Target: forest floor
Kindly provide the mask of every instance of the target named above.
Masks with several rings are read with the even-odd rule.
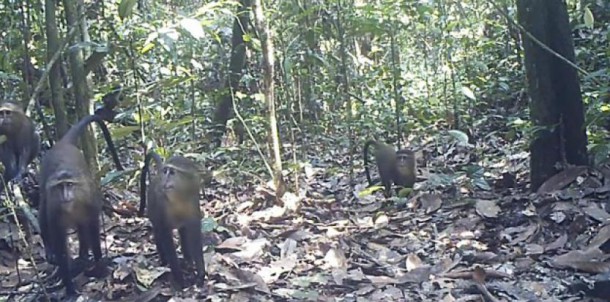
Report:
[[[202,301],[204,291],[210,301],[580,301],[585,293],[608,298],[610,287],[608,253],[610,249],[610,216],[606,202],[610,191],[610,171],[573,167],[549,180],[536,195],[527,191],[527,152],[516,153],[506,160],[510,170],[488,164],[485,175],[478,178],[457,172],[456,166],[477,161],[472,149],[453,146],[421,163],[419,180],[409,198],[384,198],[380,191],[366,196],[357,193],[367,188],[362,168],[356,168],[355,191],[351,189],[345,163],[330,158],[305,166],[299,180],[299,194],[287,193],[283,198],[283,206],[275,205],[272,190],[252,184],[236,184],[220,178],[205,190],[203,231],[208,279],[203,290],[195,285],[176,293],[171,289],[169,269],[161,266],[152,239],[150,221],[132,215],[105,216],[105,240],[103,244],[111,261],[109,276],[101,280],[77,276],[74,281],[88,301]],[[0,301],[30,301],[40,292],[34,267],[25,255],[19,259],[19,274],[23,284],[19,287],[14,253],[10,247],[9,237],[19,238],[14,226],[2,221],[0,225]],[[139,198],[135,190],[105,188],[115,207],[136,209]],[[40,236],[34,235],[29,241],[38,270],[42,272],[53,269],[45,262]],[[71,243],[72,255],[77,255],[75,240]]]

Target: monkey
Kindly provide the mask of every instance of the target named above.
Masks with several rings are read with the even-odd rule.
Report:
[[[69,129],[67,133],[46,153],[42,159],[39,173],[40,181],[40,198],[39,221],[47,262],[59,267],[58,273],[66,290],[66,296],[75,296],[77,292],[72,280],[71,260],[67,247],[67,231],[72,228],[76,229],[79,243],[79,256],[76,260],[87,261],[91,249],[97,269],[100,265],[102,256],[100,238],[100,214],[103,204],[101,191],[93,177],[94,177],[82,152],[77,146],[77,140],[89,123],[96,122],[102,131],[118,171],[123,169],[104,120],[111,120],[112,115],[94,114],[83,118]]]
[[[146,155],[143,169],[140,178],[140,191],[141,197],[138,215],[143,217],[146,206],[147,198],[149,203],[146,213],[152,224],[153,230],[153,236],[162,265],[169,265],[175,286],[184,288],[184,278],[178,260],[172,234],[174,229],[178,229],[180,237],[180,243],[185,259],[189,264],[194,263],[198,279],[202,285],[205,280],[205,270],[203,254],[203,244],[201,236],[201,224],[202,214],[199,205],[200,175],[195,162],[190,159],[180,156],[172,156],[164,163],[159,155],[152,150]],[[146,185],[146,176],[149,172],[150,159],[154,159],[156,167],[156,175],[152,176],[147,190]]]
[[[397,152],[391,145],[386,144],[373,140],[369,140],[365,142],[363,151],[365,170],[369,186],[373,185],[368,166],[368,152],[369,146],[373,145],[376,149],[375,154],[375,158],[379,171],[382,184],[384,187],[384,195],[388,198],[391,194],[391,187],[392,183],[404,187],[413,187],[416,179],[416,166],[415,157],[413,151],[402,149]]]
[[[3,180],[0,184],[0,192],[4,190],[4,184],[12,180],[20,181],[26,171],[26,167],[31,163],[38,154],[40,150],[40,135],[35,131],[35,127],[31,119],[27,116],[19,105],[9,102],[4,102],[0,104],[0,135],[4,135],[6,139],[0,146],[0,161],[4,165]]]

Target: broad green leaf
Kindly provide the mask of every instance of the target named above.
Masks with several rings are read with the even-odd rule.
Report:
[[[482,178],[477,178],[473,180],[474,185],[480,189],[488,191],[492,190],[491,189],[491,188],[487,181],[484,178],[480,177]]]
[[[448,134],[462,143],[468,143],[468,135],[465,133],[459,130],[450,130],[449,129]]]
[[[125,19],[132,14],[133,10],[134,7],[137,2],[136,0],[122,0],[119,5],[118,11],[120,19],[123,20]]]
[[[115,140],[126,136],[131,134],[131,133],[139,131],[139,126],[124,126],[122,127],[114,128],[110,131],[112,136]]]
[[[476,100],[476,98],[472,90],[469,88],[465,86],[462,86],[461,89],[462,93],[468,98],[472,100]]]
[[[413,189],[411,188],[405,188],[407,187],[403,188],[398,192],[398,197],[406,197],[410,195],[413,191]]]
[[[594,25],[594,16],[592,12],[588,6],[586,6],[584,10],[584,20],[585,26],[589,28],[590,29],[592,29]]]

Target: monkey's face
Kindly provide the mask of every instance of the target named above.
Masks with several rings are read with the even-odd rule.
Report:
[[[11,128],[13,123],[13,116],[16,112],[9,107],[11,106],[2,105],[0,108],[0,127],[3,128]]]
[[[171,165],[164,165],[162,172],[162,185],[165,190],[169,192],[175,191],[178,192],[187,192],[192,186],[191,182],[194,177],[188,173]]]
[[[88,189],[83,178],[71,174],[66,172],[63,172],[51,178],[46,187],[47,199],[51,201],[61,208],[61,210],[70,212],[74,210],[74,206],[79,203],[88,202],[90,198]]]
[[[415,159],[414,154],[410,152],[408,153],[404,152],[406,153],[398,153],[397,156],[397,168],[402,172],[408,171],[412,172],[415,168]]]

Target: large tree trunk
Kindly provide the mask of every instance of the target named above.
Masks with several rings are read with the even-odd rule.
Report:
[[[62,79],[60,72],[60,61],[54,64],[49,72],[49,81],[51,93],[51,101],[55,116],[55,135],[56,141],[66,133],[68,126],[66,108],[63,96]],[[56,18],[56,0],[45,0],[45,20],[47,39],[47,64],[51,60],[54,54],[59,50],[60,44],[58,33]]]
[[[273,153],[273,177],[276,193],[276,198],[280,199],[285,192],[285,185],[282,174],[282,164],[280,148],[279,133],[277,124],[275,103],[274,86],[274,70],[275,62],[273,40],[272,32],[269,29],[264,13],[261,0],[254,0],[254,12],[257,31],[261,38],[261,42],[263,58],[262,62],[263,70],[263,88],[266,101],[268,107],[269,121],[269,140],[271,143],[270,149]]]
[[[92,105],[89,96],[83,57],[83,53],[80,48],[76,48],[69,51],[70,68],[72,77],[76,111],[79,119],[88,115],[92,112]],[[94,137],[89,126],[82,137],[81,144],[84,155],[93,171],[97,171],[97,165],[96,156],[97,152]],[[63,0],[67,24],[69,28],[78,26],[77,10],[77,5],[78,1],[70,0]],[[83,35],[75,35],[79,38],[74,39],[72,44],[82,43]]]
[[[550,177],[558,172],[555,163],[565,163],[577,165],[587,164],[587,139],[584,127],[584,114],[579,82],[576,70],[528,37],[523,40],[525,55],[525,62],[528,84],[528,89],[531,100],[530,107],[530,114],[534,127],[539,127],[530,146],[531,188],[535,190]],[[560,0],[518,0],[518,15],[520,23],[537,39],[562,56],[573,62],[575,59],[573,43],[569,28],[568,17],[565,4]]]
[[[232,44],[229,73],[228,79],[225,85],[222,97],[216,108],[212,122],[216,125],[216,130],[212,134],[212,141],[217,148],[221,145],[222,137],[226,130],[226,126],[228,119],[232,116],[233,110],[233,96],[239,87],[239,83],[241,79],[246,62],[246,49],[243,37],[248,28],[250,20],[250,14],[249,10],[251,6],[251,0],[240,0],[241,5],[237,13],[238,17],[234,20],[232,35]]]

